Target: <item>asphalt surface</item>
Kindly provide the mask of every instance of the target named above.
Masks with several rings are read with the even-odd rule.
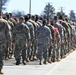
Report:
[[[66,58],[62,59],[61,60],[61,61],[49,64],[45,65],[44,64],[42,65],[38,65],[39,63],[39,61],[35,61],[27,63],[27,65],[23,65],[22,63],[18,66],[15,65],[15,60],[13,59],[5,60],[4,62],[4,66],[2,71],[4,72],[4,75],[76,75],[76,50],[74,51],[67,56]]]

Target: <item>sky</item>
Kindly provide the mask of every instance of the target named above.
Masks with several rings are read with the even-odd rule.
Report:
[[[52,4],[55,9],[55,13],[56,12],[60,11],[61,7],[63,7],[63,10],[68,16],[70,12],[70,10],[74,10],[75,13],[76,11],[76,0],[31,0],[31,10],[31,14],[38,14],[38,15],[42,14],[43,11],[46,4],[48,4],[49,1],[51,5]],[[29,14],[29,2],[30,0],[9,0],[9,1],[6,6],[7,10],[7,12],[11,12],[15,10],[24,11],[26,15],[28,12]]]

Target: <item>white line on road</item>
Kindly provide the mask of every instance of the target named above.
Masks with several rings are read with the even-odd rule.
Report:
[[[49,71],[46,75],[51,75],[51,74],[60,64],[60,62],[58,62],[58,63],[53,69]]]

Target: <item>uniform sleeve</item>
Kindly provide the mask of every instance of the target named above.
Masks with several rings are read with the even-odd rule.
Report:
[[[30,39],[30,30],[28,26],[26,26],[26,32],[25,30],[26,37],[29,41]]]
[[[6,21],[5,26],[6,24],[6,29],[5,33],[6,37],[8,43],[11,43],[12,39],[11,28],[10,26]]]
[[[48,27],[48,30],[47,35],[51,43],[52,39],[51,31]]]

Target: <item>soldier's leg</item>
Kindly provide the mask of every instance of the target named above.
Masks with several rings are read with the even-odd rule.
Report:
[[[3,60],[4,54],[3,56],[3,51],[0,51],[0,74],[3,74],[2,70],[3,66]]]
[[[3,74],[2,69],[3,68],[3,60],[0,58],[0,74]],[[1,56],[0,56],[1,57]]]
[[[58,43],[57,48],[57,61],[60,61],[61,51],[61,44]]]
[[[38,63],[41,65],[42,65],[42,61],[43,55],[43,45],[42,44],[38,44],[38,57],[40,62]]]
[[[51,63],[51,56],[52,46],[50,46],[50,48],[48,50],[48,62]]]
[[[54,59],[58,59],[59,55],[59,50],[57,49],[59,49],[57,41],[56,42],[56,47],[55,45],[56,54],[56,58]]]
[[[54,45],[52,51],[52,62],[55,62],[56,54],[56,49],[55,42],[53,42]]]
[[[3,61],[4,57],[4,53],[5,45],[1,45],[3,46],[0,46],[0,74],[3,74],[2,70],[4,63]]]
[[[37,42],[35,40],[34,47],[34,54],[33,59],[36,60],[37,60]]]
[[[5,50],[5,59],[8,59],[8,45],[7,43]]]
[[[16,45],[15,46],[14,56],[16,61],[16,65],[19,65],[20,63],[21,55],[21,51],[20,46]]]
[[[34,43],[32,41],[31,49],[31,53],[30,60],[33,61],[34,49]]]
[[[65,53],[64,44],[61,44],[61,59],[64,57]]]
[[[29,62],[31,60],[29,60],[31,56],[31,50],[32,52],[31,48],[31,44],[32,46],[31,42],[30,42],[26,51],[27,51],[27,56],[26,61]]]
[[[51,49],[51,61],[54,62],[55,58],[55,46],[53,41],[52,44],[53,45]]]
[[[23,49],[22,52],[22,62],[25,66],[26,64],[26,49]]]
[[[44,64],[47,64],[48,53],[48,49],[47,45],[44,45],[43,48],[43,54],[44,60]]]

